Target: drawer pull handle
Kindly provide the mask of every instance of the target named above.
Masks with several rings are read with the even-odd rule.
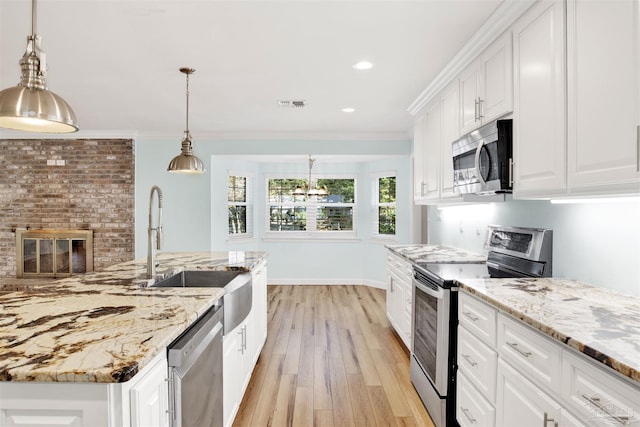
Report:
[[[593,409],[595,409],[609,418],[615,421],[621,425],[628,425],[631,417],[627,416],[617,415],[611,413],[610,408],[613,406],[602,403],[600,398],[596,396],[591,397],[584,394],[581,394],[583,398],[592,405]]]
[[[474,362],[469,355],[463,354],[460,355],[473,367],[477,366],[477,362]]]
[[[480,319],[476,316],[472,316],[474,315],[470,312],[463,312],[464,315],[468,318],[474,322],[475,322]]]
[[[476,419],[474,418],[470,415],[470,411],[467,408],[461,407],[461,409],[464,414],[471,423],[476,423]]]
[[[508,346],[509,346],[516,351],[526,358],[530,357],[532,354],[531,352],[527,352],[520,350],[517,343],[507,342],[506,342]]]
[[[545,411],[544,416],[543,423],[543,427],[547,427],[548,422],[553,422],[554,427],[558,427],[559,423],[552,418],[549,418],[547,413]]]

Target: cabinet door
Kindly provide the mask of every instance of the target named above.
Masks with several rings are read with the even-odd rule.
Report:
[[[566,191],[565,86],[564,9],[562,0],[542,0],[513,25],[514,61],[514,125],[513,129],[514,149],[514,196],[549,196],[555,194],[562,194]]]
[[[446,88],[442,93],[440,99],[441,131],[441,175],[440,179],[441,185],[441,192],[440,197],[444,198],[459,197],[454,191],[453,176],[452,143],[460,137],[460,100],[459,81],[456,79],[453,83]]]
[[[252,271],[252,284],[253,288],[251,337],[249,343],[250,352],[253,363],[256,362],[267,338],[267,270],[266,261]]]
[[[424,193],[427,199],[433,200],[439,198],[440,194],[439,188],[440,182],[440,157],[441,143],[440,120],[440,109],[439,98],[426,107],[426,141],[425,164],[425,186]]]
[[[426,185],[425,178],[426,139],[426,115],[424,112],[420,112],[414,119],[413,159],[413,182],[414,204],[425,204],[425,189]]]
[[[149,371],[145,373],[144,377],[133,386],[129,392],[130,401],[131,427],[161,427],[169,425],[168,412],[168,387],[167,383],[168,371],[167,363],[165,358],[160,358]]]
[[[614,193],[617,185],[621,192],[640,192],[640,173],[639,152],[640,148],[639,113],[640,58],[639,5],[638,0],[605,0],[583,1],[569,0],[567,7],[568,77],[568,185],[572,191]]]
[[[515,426],[524,427],[552,426],[554,421],[559,423],[561,407],[557,402],[525,378],[500,358],[498,364],[498,382],[496,408],[497,414],[497,426],[511,427]]]
[[[482,85],[483,93],[480,94],[480,104],[479,108],[483,123],[496,119],[513,110],[513,71],[512,48],[512,35],[510,30],[492,44],[482,56]]]
[[[239,332],[242,325],[225,335],[223,341],[223,418],[225,427],[230,427],[238,410],[240,402],[240,381],[242,358],[240,352],[241,336]]]
[[[478,98],[480,94],[480,86],[482,79],[482,65],[481,60],[478,60],[466,68],[460,76],[459,82],[461,117],[460,124],[460,133],[463,135],[468,133],[480,126],[480,119],[478,111]]]

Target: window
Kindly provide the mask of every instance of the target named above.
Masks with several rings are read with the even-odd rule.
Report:
[[[377,211],[376,220],[376,229],[374,233],[380,236],[395,236],[396,232],[396,180],[395,173],[391,174],[388,173],[384,175],[376,177],[374,203]]]
[[[268,178],[268,231],[277,233],[288,232],[295,233],[302,236],[311,236],[320,237],[329,235],[334,236],[353,237],[355,233],[355,216],[356,206],[355,202],[356,184],[355,178],[336,178],[332,177],[316,179],[311,186],[323,192],[318,195],[293,196],[296,187],[307,188],[307,180],[299,178],[284,177],[282,178]]]
[[[252,207],[250,194],[250,180],[247,176],[233,175],[229,174],[228,179],[228,231],[230,237],[252,237]]]

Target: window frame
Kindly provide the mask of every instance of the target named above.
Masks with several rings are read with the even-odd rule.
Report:
[[[255,227],[254,225],[255,209],[253,193],[254,191],[254,174],[245,171],[229,170],[227,172],[227,238],[228,242],[237,242],[249,240],[253,240]],[[228,225],[229,217],[229,206],[246,206],[246,233],[230,233]],[[229,201],[229,177],[233,177],[232,176],[245,178],[245,202],[233,202]]]
[[[359,241],[358,236],[357,220],[358,210],[358,173],[313,173],[312,180],[325,179],[352,179],[354,183],[354,203],[319,202],[314,198],[306,198],[301,201],[279,202],[278,206],[295,208],[296,207],[304,207],[306,214],[306,230],[296,230],[274,231],[270,229],[271,220],[270,213],[272,204],[269,195],[269,181],[273,179],[301,179],[308,180],[308,175],[303,173],[285,173],[281,174],[265,174],[265,211],[264,215],[265,227],[263,240],[267,242],[274,241],[282,242],[287,241],[315,241],[334,242]],[[317,210],[322,207],[350,207],[352,211],[352,230],[345,230],[341,231],[335,230],[327,231],[317,230]]]
[[[397,241],[398,226],[397,215],[397,171],[386,171],[373,173],[370,175],[372,180],[372,220],[373,224],[372,233],[372,239],[382,241],[386,243],[390,241]],[[393,207],[396,213],[395,226],[395,234],[383,234],[379,232],[379,207]],[[394,177],[396,185],[396,197],[395,202],[380,202],[380,178]]]

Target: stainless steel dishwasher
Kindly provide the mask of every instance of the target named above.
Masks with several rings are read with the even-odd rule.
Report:
[[[213,307],[202,316],[184,333],[173,342],[168,348],[169,380],[169,409],[171,425],[175,427],[222,427],[223,423],[223,346],[223,325],[224,309],[222,305]]]

